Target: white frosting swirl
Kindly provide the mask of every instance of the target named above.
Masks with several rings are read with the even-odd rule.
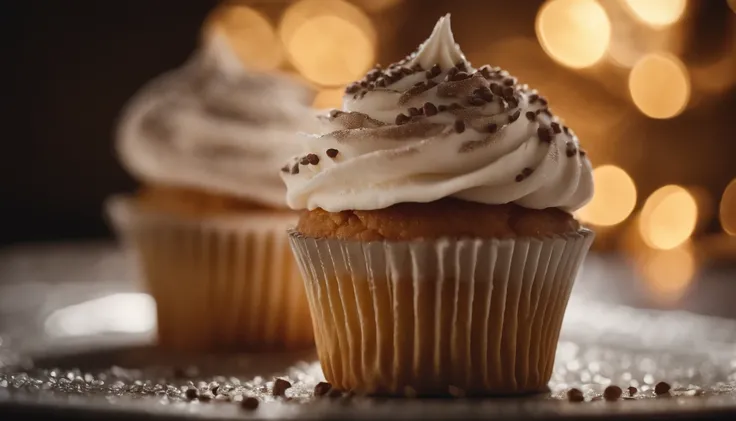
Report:
[[[144,182],[183,187],[192,187],[243,198],[272,207],[284,207],[284,187],[275,170],[286,159],[299,151],[297,131],[314,131],[317,126],[314,121],[314,112],[307,106],[313,95],[309,90],[283,77],[246,71],[225,39],[217,33],[180,68],[156,78],[141,89],[125,107],[118,127],[116,147],[125,169]]]
[[[449,15],[440,19],[431,36],[415,53],[387,69],[374,69],[361,81],[347,88],[342,111],[335,110],[321,119],[332,124],[333,132],[309,137],[304,143],[306,153],[292,159],[281,173],[287,187],[287,203],[291,208],[322,209],[329,211],[381,209],[400,202],[429,202],[448,197],[489,204],[515,203],[528,208],[539,209],[555,207],[568,211],[575,211],[589,201],[593,193],[592,168],[575,135],[548,110],[546,100],[498,68],[485,66],[475,71],[466,60],[453,40]]]

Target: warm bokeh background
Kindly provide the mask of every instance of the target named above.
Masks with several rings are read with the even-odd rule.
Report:
[[[196,1],[115,2],[115,6],[99,1],[15,2],[2,17],[2,28],[14,30],[4,70],[11,70],[10,99],[4,117],[9,117],[5,151],[0,158],[2,243],[110,235],[101,214],[101,201],[110,193],[134,189],[135,183],[121,170],[113,154],[112,133],[118,109],[147,79],[181,64],[195,47],[199,38],[218,30],[223,31],[247,66],[267,71],[285,71],[318,90],[315,107],[338,107],[344,85],[362,76],[374,63],[390,64],[414,49],[430,32],[438,16],[451,11],[455,37],[472,63],[500,65],[548,97],[554,110],[576,131],[595,165],[596,198],[578,216],[598,230],[597,250],[625,252],[657,291],[676,296],[705,262],[736,261],[736,4],[733,0],[553,0],[549,1],[429,0],[265,0],[232,2]]]

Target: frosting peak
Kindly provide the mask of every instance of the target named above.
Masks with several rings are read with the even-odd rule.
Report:
[[[429,202],[448,197],[489,204],[515,203],[528,208],[540,209],[554,207],[573,212],[589,201],[593,192],[592,167],[574,132],[552,113],[545,98],[500,68],[487,66],[472,68],[454,42],[450,28],[449,15],[440,19],[429,39],[412,55],[386,68],[375,67],[361,80],[347,87],[342,110],[333,110],[321,118],[331,129],[325,134],[312,136],[304,141],[304,153],[293,158],[281,171],[287,187],[287,203],[291,208],[323,209],[329,211],[381,209],[401,202]]]
[[[419,65],[423,68],[429,69],[436,64],[443,68],[450,68],[454,66],[459,62],[465,62],[466,60],[464,55],[455,41],[451,28],[451,19],[449,13],[439,19],[430,36],[418,49],[411,57],[408,66]]]

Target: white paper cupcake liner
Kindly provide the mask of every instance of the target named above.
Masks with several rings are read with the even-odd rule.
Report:
[[[135,251],[147,289],[157,303],[158,341],[161,346],[183,350],[248,350],[292,348],[302,348],[314,345],[308,305],[301,277],[290,251],[284,231],[295,223],[295,215],[264,212],[250,212],[235,216],[188,218],[140,209],[133,198],[113,197],[107,204],[108,214],[120,238]]]
[[[567,303],[578,269],[594,238],[593,232],[585,229],[564,236],[494,240],[473,239],[399,242],[364,242],[309,238],[293,230],[289,232],[291,244],[304,278],[313,319],[319,358],[326,378],[337,388],[375,394],[402,395],[406,394],[429,395],[461,394],[476,395],[527,393],[545,390],[550,377],[560,328]]]

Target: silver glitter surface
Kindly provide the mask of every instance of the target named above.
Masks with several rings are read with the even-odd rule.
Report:
[[[30,254],[23,250],[0,256],[0,279],[20,279],[26,282],[0,284],[0,393],[0,413],[4,406],[34,408],[40,411],[82,410],[103,415],[107,413],[145,414],[163,417],[221,419],[385,418],[390,419],[504,418],[519,419],[531,417],[565,418],[579,416],[605,417],[610,415],[647,416],[659,414],[701,414],[736,409],[736,321],[679,311],[644,310],[593,300],[591,290],[577,289],[569,304],[548,394],[524,398],[432,400],[382,399],[345,395],[314,397],[314,386],[324,379],[313,351],[285,354],[191,355],[168,353],[152,347],[151,301],[131,279],[134,275],[127,260],[112,246],[87,245],[60,251],[52,249]],[[102,313],[114,314],[116,305],[124,305],[130,320],[126,325],[103,320]],[[616,403],[603,400],[604,389],[612,385],[622,387],[623,395]],[[272,394],[275,378],[287,380],[291,385],[282,397]],[[568,402],[567,392],[571,387],[583,391],[585,403]],[[601,259],[592,258],[586,271],[592,280],[600,271]],[[655,384],[666,381],[672,389],[664,395],[655,394]],[[255,397],[260,405],[255,409],[244,408],[243,399]],[[637,387],[633,397],[626,388]],[[96,320],[97,324],[78,322]]]

